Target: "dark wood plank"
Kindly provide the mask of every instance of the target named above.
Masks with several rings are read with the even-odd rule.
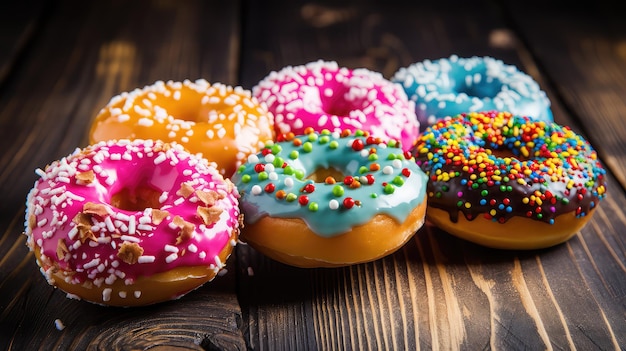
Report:
[[[626,29],[623,19],[626,12],[614,4],[603,1],[586,4],[569,4],[565,6],[558,2],[546,4],[538,1],[520,3],[515,1],[506,1],[507,11],[511,17],[510,24],[516,28],[524,42],[533,43],[528,45],[538,62],[546,80],[554,89],[554,93],[567,106],[567,115],[575,119],[577,126],[586,135],[602,156],[607,166],[611,168],[622,187],[626,189],[626,137],[626,124],[623,117],[626,113],[626,102],[623,97],[626,96],[626,47],[623,40]],[[533,11],[537,6],[541,6],[542,11]],[[558,113],[555,118],[560,119]]]
[[[0,86],[18,62],[34,36],[41,27],[44,17],[45,12],[50,10],[49,2],[42,0],[27,0],[15,2],[5,1],[0,4]]]
[[[619,160],[625,152],[614,144],[614,137],[598,138],[607,127],[612,131],[620,126],[612,95],[624,85],[617,64],[621,52],[600,47],[584,38],[608,39],[610,48],[620,48],[618,39],[624,32],[618,16],[592,5],[591,9],[611,18],[609,27],[591,25],[582,31],[553,30],[554,22],[534,19],[529,30],[508,3],[441,1],[429,4],[398,2],[245,2],[242,10],[238,2],[188,1],[183,4],[167,1],[51,2],[53,9],[9,73],[0,93],[0,194],[0,349],[196,349],[513,349],[621,349],[626,343],[626,271],[625,214],[626,198],[620,188]],[[397,253],[372,263],[336,269],[302,269],[286,266],[265,258],[246,245],[239,245],[226,275],[176,301],[143,308],[109,308],[71,300],[45,283],[24,243],[22,232],[25,196],[35,178],[34,170],[84,144],[90,119],[114,94],[159,80],[206,79],[250,88],[271,70],[323,58],[335,60],[347,67],[366,67],[390,76],[400,67],[425,59],[452,55],[491,55],[523,68],[537,79],[551,97],[557,120],[588,133],[613,171],[608,180],[609,196],[601,204],[592,221],[569,242],[550,249],[524,252],[491,250],[462,241],[429,224],[419,230],[414,239]],[[555,14],[562,28],[579,26],[566,12]],[[566,44],[567,54],[548,46]],[[579,109],[597,119],[583,121]],[[244,25],[244,41],[240,44],[239,25]],[[59,331],[54,324],[57,319],[66,327]],[[598,73],[578,72],[588,66]],[[595,102],[609,100],[596,109]]]
[[[337,269],[297,269],[268,260],[246,245],[238,248],[240,300],[244,317],[244,330],[251,346],[255,349],[385,349],[580,349],[619,349],[626,344],[626,332],[624,295],[626,271],[625,218],[621,211],[626,202],[618,182],[610,176],[609,187],[614,190],[600,207],[591,223],[567,243],[550,249],[523,252],[486,249],[455,238],[429,224],[417,232],[415,239],[398,252],[376,262]],[[552,89],[553,76],[520,36],[519,28],[511,26],[509,9],[493,2],[470,2],[440,1],[433,3],[410,4],[392,1],[380,2],[339,3],[322,1],[285,3],[274,1],[261,4],[252,2],[246,12],[241,80],[244,86],[252,87],[270,71],[319,59],[334,60],[343,66],[371,68],[389,77],[400,67],[422,60],[458,55],[495,56],[527,72],[537,80],[551,99],[559,122],[580,129],[569,101]],[[535,33],[550,32],[553,26],[545,22]],[[614,155],[623,157],[623,151],[615,149]]]
[[[3,195],[0,212],[0,349],[157,349],[168,345],[180,349],[245,349],[246,345],[238,327],[241,315],[236,296],[234,261],[229,261],[230,272],[177,301],[139,309],[109,308],[67,299],[64,293],[50,287],[40,273],[26,246],[23,231],[25,196],[35,180],[34,170],[86,144],[88,127],[95,114],[113,95],[162,80],[204,79],[235,84],[239,31],[238,2],[187,1],[183,7],[176,1],[123,1],[103,2],[59,1],[25,54],[11,72],[0,97],[0,191]],[[66,325],[64,330],[56,330],[55,319]]]

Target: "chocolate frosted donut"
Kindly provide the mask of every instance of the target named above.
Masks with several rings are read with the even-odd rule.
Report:
[[[426,130],[416,144],[415,152],[417,163],[429,177],[427,218],[452,234],[486,246],[511,249],[530,249],[552,246],[567,240],[588,221],[601,200],[605,197],[605,173],[591,145],[568,127],[529,119],[506,112],[475,112],[441,120]]]

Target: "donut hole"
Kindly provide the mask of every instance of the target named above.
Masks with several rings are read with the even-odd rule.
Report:
[[[133,189],[127,188],[123,188],[112,196],[110,201],[111,205],[119,209],[130,211],[142,211],[147,208],[153,208],[157,209],[161,207],[159,200],[161,193],[157,190],[153,188],[145,186],[139,186]]]
[[[470,79],[466,79],[460,84],[455,89],[457,93],[463,93],[471,97],[475,97],[480,99],[491,98],[503,89],[503,84],[497,79],[491,79],[485,78],[486,74],[481,74],[482,78],[479,82],[475,82]]]
[[[166,114],[172,116],[175,120],[199,123],[205,123],[211,121],[217,120],[220,106],[213,104],[209,106],[202,105],[199,99],[193,99],[189,97],[184,100],[174,98],[173,93],[169,97],[163,96],[160,97],[159,106],[162,110],[166,111]],[[183,90],[180,94],[189,94],[189,92]],[[159,111],[155,111],[156,114]]]
[[[322,110],[329,115],[333,115],[342,117],[349,116],[351,111],[362,109],[365,104],[366,97],[361,97],[356,94],[352,93],[348,87],[341,86],[331,90],[325,91],[321,91],[321,95],[320,97]]]
[[[310,179],[317,183],[324,183],[327,178],[331,177],[335,179],[335,181],[339,182],[343,180],[345,176],[341,171],[335,168],[331,167],[327,168],[322,167],[318,168],[312,173],[305,178]]]
[[[490,150],[492,154],[493,155],[498,158],[511,158],[516,159],[520,161],[527,161],[530,159],[527,157],[522,156],[524,155],[518,154],[520,153],[516,154],[511,149],[507,148],[491,148]]]

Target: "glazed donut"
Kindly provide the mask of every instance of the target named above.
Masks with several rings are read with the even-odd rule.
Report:
[[[550,247],[566,241],[588,222],[599,203],[605,196],[605,171],[597,158],[597,154],[586,140],[568,127],[541,121],[532,121],[527,117],[515,116],[508,112],[474,112],[440,120],[425,131],[416,144],[416,161],[429,177],[427,219],[453,235],[489,247],[507,249],[534,249]]]
[[[426,60],[399,69],[390,80],[401,84],[409,98],[415,102],[416,114],[423,130],[440,118],[457,115],[462,113],[493,110],[508,111],[516,115],[527,116],[532,119],[553,122],[549,99],[532,77],[522,72],[518,68],[491,57],[479,57],[461,58],[454,55],[447,58],[442,58],[434,61]]]
[[[201,79],[194,82],[187,80],[182,82],[158,81],[151,85],[115,96],[97,115],[92,123],[89,133],[90,142],[95,143],[112,139],[156,139],[180,144],[193,153],[200,153],[210,161],[217,163],[220,173],[225,176],[230,176],[248,155],[256,153],[266,140],[274,138],[273,125],[273,118],[265,106],[261,106],[248,90],[219,83],[211,84]]]
[[[269,143],[258,155],[251,155],[232,177],[241,194],[240,205],[245,221],[241,239],[269,257],[292,266],[305,267],[323,267],[344,266],[374,260],[392,253],[408,241],[423,224],[426,207],[426,176],[415,163],[409,152],[403,152],[396,141],[385,142],[357,129],[353,135],[346,131],[339,135],[326,130],[318,133],[309,128],[303,136],[279,135],[276,143]]]
[[[310,127],[319,132],[326,129],[334,132],[362,130],[384,141],[399,140],[404,149],[409,150],[419,133],[419,124],[415,115],[413,103],[409,101],[405,93],[401,87],[383,78],[381,74],[362,68],[352,70],[338,66],[337,62],[321,60],[298,66],[287,66],[277,72],[271,72],[252,89],[252,94],[261,102],[265,102],[275,118],[275,130],[277,134],[291,133],[302,135],[305,129]]]
[[[211,280],[222,270],[238,239],[240,219],[237,191],[229,180],[222,177],[215,168],[204,159],[189,153],[179,144],[137,139],[101,142],[87,147],[51,163],[44,170],[38,169],[36,173],[40,176],[27,196],[25,231],[28,246],[34,253],[36,260],[48,282],[66,292],[67,296],[103,305],[122,306],[146,305],[177,298]]]

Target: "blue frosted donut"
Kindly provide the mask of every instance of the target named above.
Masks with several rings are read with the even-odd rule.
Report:
[[[516,115],[527,116],[532,119],[550,122],[554,120],[550,106],[550,102],[545,93],[530,76],[520,71],[516,66],[504,64],[503,61],[490,57],[479,57],[461,58],[454,55],[447,58],[423,61],[399,69],[394,75],[391,80],[402,85],[410,99],[415,101],[416,113],[420,122],[422,130],[433,124],[440,118],[457,115],[461,113],[492,110],[508,111]]]
[[[327,130],[315,132],[309,127],[305,134],[296,136],[291,133],[278,136],[276,142],[269,143],[259,154],[250,156],[231,178],[242,196],[240,202],[245,223],[241,238],[245,242],[270,257],[287,264],[304,267],[324,267],[339,266],[371,261],[389,254],[407,242],[424,223],[427,177],[417,165],[411,153],[403,151],[396,140],[384,142],[364,131],[332,133]]]

